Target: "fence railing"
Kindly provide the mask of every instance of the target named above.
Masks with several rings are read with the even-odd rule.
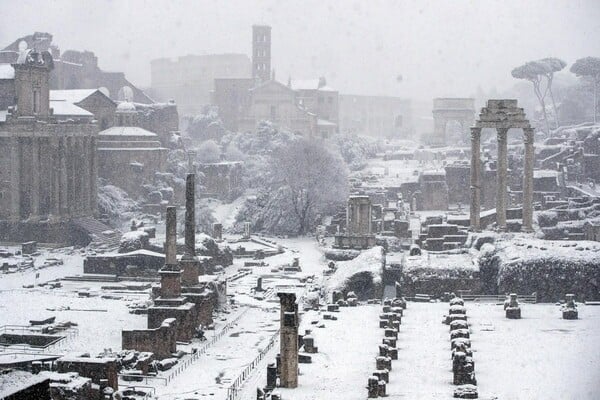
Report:
[[[279,330],[277,330],[270,339],[268,344],[263,348],[252,362],[248,364],[240,374],[233,382],[231,386],[227,390],[227,395],[226,400],[236,400],[241,391],[242,386],[252,373],[273,347],[277,341],[279,336]]]

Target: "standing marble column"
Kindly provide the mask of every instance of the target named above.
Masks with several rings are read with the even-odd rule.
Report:
[[[18,137],[12,137],[10,141],[11,175],[11,186],[10,190],[11,196],[11,204],[10,219],[13,221],[19,221],[21,217],[21,167],[20,163],[21,159],[21,145]]]
[[[185,252],[184,257],[190,259],[196,255],[195,250],[195,231],[196,227],[195,214],[195,174],[189,173],[186,178],[186,201],[185,224]]]
[[[532,228],[533,212],[533,185],[534,153],[534,132],[533,128],[524,128],[524,155],[523,188],[522,205],[523,203],[523,217],[522,230],[525,232],[530,232],[534,229]]]
[[[60,208],[62,216],[68,216],[70,212],[69,197],[69,188],[68,171],[67,154],[70,154],[68,150],[68,137],[62,137],[60,145],[60,189]]]
[[[507,136],[508,128],[497,128],[497,142],[498,146],[497,161],[496,184],[497,184],[496,199],[496,217],[497,229],[500,231],[506,231],[506,222],[507,200],[508,196],[507,191]]]
[[[176,228],[177,224],[176,219],[176,206],[168,206],[166,210],[166,229],[165,252],[165,265],[166,269],[178,269],[177,262],[177,237]]]
[[[480,221],[480,211],[481,207],[480,203],[481,191],[481,171],[480,148],[480,144],[481,128],[475,127],[471,127],[471,155],[470,178],[471,204],[470,202],[470,226],[471,230],[476,232],[481,230]]]
[[[89,149],[89,158],[90,168],[89,175],[88,179],[90,180],[90,191],[89,206],[91,214],[95,215],[97,211],[97,185],[98,173],[97,169],[98,163],[98,155],[96,149],[97,144],[96,137],[92,137],[90,140]]]
[[[81,213],[84,215],[89,215],[90,193],[91,188],[90,183],[91,183],[89,177],[90,173],[89,169],[90,165],[88,156],[89,156],[88,150],[89,146],[89,137],[84,136],[79,139],[80,147],[81,147],[80,151],[81,169],[78,173],[80,175],[81,183]]]
[[[58,218],[60,214],[60,145],[60,141],[58,137],[51,137],[52,166],[51,177],[52,177],[51,192],[51,213],[54,219]]]
[[[32,155],[31,160],[32,160],[30,173],[32,174],[32,178],[30,192],[30,202],[31,206],[30,215],[30,219],[35,220],[39,219],[40,203],[40,166],[39,143],[39,138],[31,137],[31,153]]]

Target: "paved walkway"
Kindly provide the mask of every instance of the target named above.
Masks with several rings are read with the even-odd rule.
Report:
[[[399,359],[393,362],[393,369],[390,373],[390,382],[387,387],[387,393],[390,399],[451,399],[453,394],[449,332],[447,325],[442,324],[442,316],[448,312],[448,303],[417,303],[409,302],[400,329],[398,340],[398,349]]]

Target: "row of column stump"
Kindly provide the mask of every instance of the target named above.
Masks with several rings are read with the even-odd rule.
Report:
[[[450,328],[451,353],[452,357],[453,384],[458,386],[454,391],[453,397],[464,399],[478,399],[477,383],[475,375],[475,364],[472,355],[469,325],[467,320],[466,309],[462,298],[454,296],[450,300],[449,312],[444,321]]]
[[[382,312],[379,316],[379,326],[384,332],[382,343],[378,346],[379,354],[376,358],[376,369],[368,379],[367,386],[368,398],[386,397],[386,387],[389,382],[389,374],[392,369],[392,361],[398,359],[397,341],[404,309],[406,309],[406,301],[401,297],[397,297],[393,299],[385,299],[383,302]]]

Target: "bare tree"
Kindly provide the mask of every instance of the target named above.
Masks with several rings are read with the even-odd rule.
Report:
[[[301,235],[307,233],[311,226],[311,222],[318,213],[325,212],[333,205],[342,202],[346,199],[348,191],[348,170],[343,160],[338,154],[326,149],[324,142],[303,138],[290,143],[282,148],[274,155],[272,163],[273,181],[274,186],[280,188],[286,188],[293,211],[299,223],[298,234]]]
[[[593,105],[594,123],[597,123],[597,97],[598,97],[597,93],[600,82],[600,58],[596,57],[586,57],[577,60],[571,67],[570,71],[579,77],[586,78],[590,80],[593,86]]]

